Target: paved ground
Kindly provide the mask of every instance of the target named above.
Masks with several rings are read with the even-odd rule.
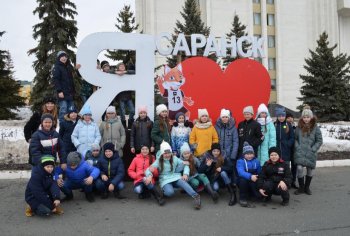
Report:
[[[112,199],[102,200],[98,199],[92,204],[86,202],[82,193],[75,191],[75,201],[63,204],[65,214],[61,216],[54,216],[48,219],[44,219],[37,217],[24,217],[24,199],[25,180],[0,180],[1,207],[0,220],[0,235],[4,236],[11,235],[316,235],[350,235],[350,167],[318,168],[311,188],[315,194],[311,196],[304,195],[298,196],[292,195],[290,206],[282,208],[279,204],[280,200],[277,196],[273,198],[274,202],[267,205],[259,204],[253,209],[244,209],[237,205],[232,207],[227,206],[228,195],[222,191],[220,202],[214,205],[209,197],[204,195],[202,199],[203,206],[200,211],[193,210],[192,200],[184,194],[178,193],[173,199],[167,199],[166,206],[158,207],[152,199],[138,200],[131,190],[131,182],[124,193],[129,199],[121,200]]]

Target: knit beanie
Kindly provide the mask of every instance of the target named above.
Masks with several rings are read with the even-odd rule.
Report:
[[[245,141],[243,145],[243,155],[248,154],[254,154],[254,150],[252,146],[250,145],[249,144],[249,143]]]
[[[275,109],[275,113],[276,117],[283,116],[283,117],[286,116],[286,112],[284,107],[276,107]]]
[[[64,56],[68,57],[67,53],[64,51],[59,51],[57,54],[57,59],[59,59]]]
[[[55,104],[56,103],[56,99],[53,97],[45,97],[43,101],[44,105],[45,104],[50,102]]]
[[[109,67],[109,62],[104,60],[105,61],[102,61],[100,66],[101,68],[102,70],[104,66],[108,65]]]
[[[76,110],[75,106],[70,106],[67,111],[68,116],[69,114],[75,112],[73,113],[77,113],[77,108]]]
[[[147,109],[148,111],[147,106],[143,105],[141,106],[139,106],[138,109],[138,114],[142,112],[149,113],[147,111]]]
[[[81,154],[79,152],[75,151],[74,152],[70,152],[67,157],[67,165],[69,166],[78,165],[80,162],[82,158],[81,159]]]
[[[116,113],[116,111],[115,106],[110,106],[106,109],[106,113]]]
[[[184,142],[181,147],[180,150],[180,155],[182,156],[184,152],[190,152],[191,150],[191,149],[188,143],[186,142]]]
[[[100,148],[99,144],[94,143],[92,144],[91,145],[91,151],[98,150],[100,150]]]
[[[81,113],[82,116],[87,115],[91,115],[92,114],[89,104],[88,106],[87,104],[83,106]]]
[[[198,116],[199,120],[202,116],[206,115],[209,116],[209,114],[207,110],[208,109],[198,109]]]
[[[273,147],[269,148],[269,152],[268,150],[269,155],[273,152],[278,154],[280,158],[281,156],[281,152],[279,148],[275,147]]]
[[[161,104],[157,106],[156,109],[156,114],[159,115],[161,115],[159,114],[163,111],[167,111],[168,110],[166,105],[162,104]]]
[[[225,109],[222,109],[220,114],[220,118],[225,117],[230,117],[230,111]]]
[[[313,112],[311,110],[310,106],[306,105],[303,109],[301,117],[303,118],[303,117],[307,116],[311,118],[313,118]]]
[[[44,113],[41,117],[41,123],[46,119],[51,119],[52,123],[54,119],[52,115],[48,113]]]
[[[185,114],[182,112],[178,112],[177,114],[176,112],[175,119],[178,123],[178,119],[180,116],[184,116],[185,118]]]
[[[163,141],[160,146],[160,155],[162,155],[166,152],[170,152],[171,153],[172,151],[171,146],[165,141]]]
[[[45,155],[41,157],[41,165],[44,167],[48,165],[53,165],[53,166],[55,165],[54,158],[53,156],[49,155]]]
[[[113,143],[108,142],[103,145],[103,149],[104,151],[109,150],[111,150],[113,153],[115,150],[115,148]]]
[[[267,114],[269,113],[268,110],[268,109],[266,105],[262,103],[262,104],[259,105],[257,113],[257,116],[261,115],[259,114],[263,112]]]
[[[250,114],[254,115],[254,111],[252,106],[246,106],[243,110],[243,114],[246,113],[252,113]]]
[[[211,146],[211,152],[216,149],[220,151],[221,153],[221,148],[219,143],[213,143]]]

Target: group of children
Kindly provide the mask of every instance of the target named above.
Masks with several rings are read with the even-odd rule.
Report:
[[[284,108],[276,108],[277,121],[273,122],[265,105],[261,104],[254,120],[254,110],[252,106],[245,107],[243,111],[245,119],[236,126],[234,118],[229,110],[223,109],[214,125],[206,109],[198,109],[198,119],[191,123],[184,113],[178,112],[175,122],[169,120],[167,107],[162,103],[156,107],[156,115],[154,124],[147,114],[147,106],[138,107],[139,116],[131,126],[130,149],[135,156],[127,170],[128,175],[134,180],[134,191],[141,200],[152,195],[160,206],[165,203],[163,196],[170,197],[174,194],[176,189],[181,189],[193,199],[195,209],[201,209],[200,193],[204,190],[211,196],[214,203],[218,202],[220,188],[225,187],[229,194],[229,206],[237,204],[236,192],[239,187],[239,204],[243,207],[252,207],[250,199],[268,202],[273,194],[280,195],[284,206],[289,204],[289,187],[296,187],[294,176],[298,177],[299,186],[294,194],[311,194],[310,185],[317,158],[317,151],[322,143],[322,136],[312,112],[308,106],[303,111],[298,124],[294,131],[293,122],[287,122],[287,115]],[[50,137],[40,139],[40,132],[54,132],[54,118],[48,113],[42,114],[40,128],[32,136],[30,143],[30,154],[33,160],[32,176],[26,189],[27,215],[49,215],[53,213],[59,214],[63,212],[60,206],[59,187],[65,196],[63,200],[72,200],[74,189],[83,189],[88,201],[94,201],[94,192],[99,192],[103,200],[111,193],[117,198],[124,198],[120,192],[124,187],[124,180],[125,171],[122,159],[122,149],[125,144],[125,131],[116,115],[115,108],[111,106],[106,109],[106,120],[101,123],[100,128],[91,118],[91,112],[87,105],[81,112],[82,118],[74,122],[75,128],[66,125],[60,126],[71,132],[71,145],[67,144],[69,140],[61,141],[68,135],[61,131],[55,140]],[[76,111],[68,111],[67,117],[71,119],[77,116]],[[54,168],[57,152],[59,153],[60,165]],[[307,170],[306,179],[303,172],[305,166]]]

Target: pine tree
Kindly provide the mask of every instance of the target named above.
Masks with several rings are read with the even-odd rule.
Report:
[[[134,14],[130,9],[130,5],[124,5],[123,9],[119,12],[117,18],[116,17],[117,22],[115,25],[119,32],[130,33],[134,32],[139,28],[139,24],[135,24],[135,18]],[[108,54],[106,54],[106,56],[114,61],[123,61],[123,63],[127,65],[127,64],[132,63],[134,66],[136,57],[135,58],[136,53],[135,51],[127,50],[107,50]]]
[[[301,93],[302,97],[298,98],[304,104],[308,104],[322,121],[350,120],[350,108],[349,104],[350,98],[350,87],[349,83],[350,79],[350,57],[342,53],[336,56],[333,55],[333,51],[336,49],[337,45],[329,47],[328,35],[324,31],[317,42],[317,46],[315,51],[309,50],[311,57],[306,59],[304,67],[307,71],[307,75],[299,75],[303,82],[301,89]]]
[[[0,92],[1,96],[0,103],[0,120],[11,119],[16,118],[16,114],[10,109],[16,109],[21,106],[25,105],[24,100],[18,93],[20,88],[19,82],[14,80],[13,73],[13,66],[10,53],[4,50],[0,50]],[[0,38],[5,33],[4,31],[0,33]]]
[[[33,81],[34,85],[31,97],[32,111],[39,110],[42,104],[43,98],[47,96],[57,96],[56,92],[53,87],[51,71],[56,60],[57,52],[62,50],[67,53],[71,62],[75,63],[75,54],[72,49],[76,48],[76,38],[78,30],[76,25],[77,23],[74,19],[75,15],[77,15],[75,4],[68,0],[37,0],[38,6],[33,12],[33,14],[38,14],[39,18],[42,21],[33,27],[33,38],[39,42],[35,48],[29,50],[28,53],[30,55],[34,54],[37,59],[33,62],[33,67],[36,73]],[[74,80],[75,86],[76,94],[78,97],[81,84],[81,79],[79,79],[75,76]]]
[[[182,13],[181,11],[180,13],[183,19],[184,23],[183,23],[178,20],[176,22],[176,26],[174,29],[174,33],[172,36],[173,38],[171,42],[172,46],[174,46],[179,33],[184,33],[188,46],[191,51],[191,45],[190,34],[202,34],[209,37],[210,31],[210,27],[206,27],[201,19],[201,15],[199,7],[196,0],[186,0]],[[179,62],[184,61],[187,57],[184,52],[180,51],[177,56],[172,56],[167,58],[167,62],[170,67],[175,67]],[[203,55],[205,49],[197,49],[197,56]],[[213,54],[208,57],[216,61],[216,58]]]
[[[225,35],[230,39],[232,36],[236,36],[236,40],[243,36],[247,36],[248,35],[245,31],[246,29],[246,25],[243,25],[240,21],[239,17],[236,13],[234,16],[234,18],[232,23],[232,27],[229,33]],[[227,56],[221,60],[223,60],[223,65],[226,66],[233,61],[239,58],[239,55],[236,56],[238,57],[231,58],[231,52],[227,51]],[[246,42],[243,42],[242,47],[243,51],[247,51],[250,47],[252,45]]]

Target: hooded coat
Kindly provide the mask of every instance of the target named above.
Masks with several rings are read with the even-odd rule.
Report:
[[[115,146],[115,150],[119,152],[118,153],[119,157],[123,157],[123,148],[125,144],[126,140],[126,137],[125,130],[119,118],[117,117],[112,119],[104,121],[100,124],[99,129],[101,136],[101,146],[108,142],[113,143]]]
[[[64,65],[57,57],[57,59],[52,72],[54,84],[56,89],[57,93],[63,92],[64,96],[64,98],[59,98],[59,100],[69,100],[73,101],[75,93],[75,90],[73,78],[73,68],[68,59]]]
[[[90,151],[92,143],[96,144],[100,144],[101,137],[99,129],[97,125],[93,120],[89,123],[83,120],[79,120],[75,127],[71,136],[72,141],[78,152],[84,156],[89,149]]]
[[[119,156],[117,152],[114,152],[113,156],[110,158],[108,158],[104,155],[98,160],[97,165],[100,170],[100,175],[106,175],[113,185],[116,186],[123,180],[125,174],[124,165],[122,160]]]
[[[232,161],[236,160],[237,156],[238,149],[239,143],[238,134],[237,130],[235,126],[235,121],[231,116],[227,124],[223,123],[219,117],[218,119],[215,126],[219,139],[219,143],[221,148],[225,153],[227,158],[228,158]]]
[[[59,133],[61,139],[62,139],[64,146],[65,152],[68,153],[73,152],[71,151],[76,151],[76,148],[72,142],[71,136],[76,125],[77,125],[79,119],[79,115],[74,123],[68,116],[68,114],[67,113],[64,117],[64,122],[63,122],[60,124]]]

